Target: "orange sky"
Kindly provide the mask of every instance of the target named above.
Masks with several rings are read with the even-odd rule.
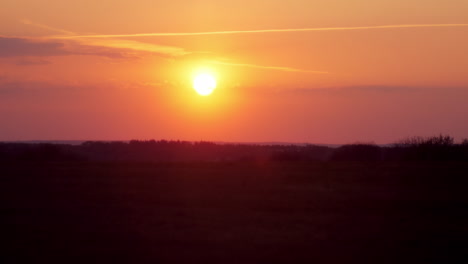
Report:
[[[459,139],[468,137],[468,106],[468,2],[463,0],[308,1],[304,0],[236,1],[157,1],[75,1],[3,0],[0,17],[0,140],[61,139],[123,140],[134,139],[168,139],[248,142],[273,141],[324,143],[350,143],[358,141],[387,143],[411,136],[428,136],[446,132]],[[204,67],[216,73],[219,86],[211,96],[201,98],[191,87],[192,72]]]

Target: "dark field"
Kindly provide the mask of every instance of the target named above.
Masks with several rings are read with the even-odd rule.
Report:
[[[402,163],[281,162],[169,163],[165,164],[133,163],[71,163],[16,163],[0,165],[0,185],[1,263],[468,263],[468,163],[433,162],[429,163]]]

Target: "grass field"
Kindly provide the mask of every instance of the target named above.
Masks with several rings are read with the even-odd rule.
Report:
[[[468,163],[462,163],[315,163],[283,163],[228,162],[222,163],[183,163],[161,164],[125,163],[33,163],[0,165],[0,222],[2,229],[0,263],[468,263]]]

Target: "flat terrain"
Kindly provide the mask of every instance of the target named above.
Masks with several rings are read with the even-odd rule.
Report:
[[[468,263],[468,164],[462,163],[370,163],[243,163],[190,163],[168,164],[106,163],[50,163],[0,164],[0,185],[1,263],[443,263]]]

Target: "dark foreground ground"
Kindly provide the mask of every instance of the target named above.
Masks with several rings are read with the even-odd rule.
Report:
[[[0,263],[413,263],[468,263],[468,163],[402,163],[398,164],[384,163],[245,163],[130,164],[103,163],[6,164],[0,165],[0,254]]]

